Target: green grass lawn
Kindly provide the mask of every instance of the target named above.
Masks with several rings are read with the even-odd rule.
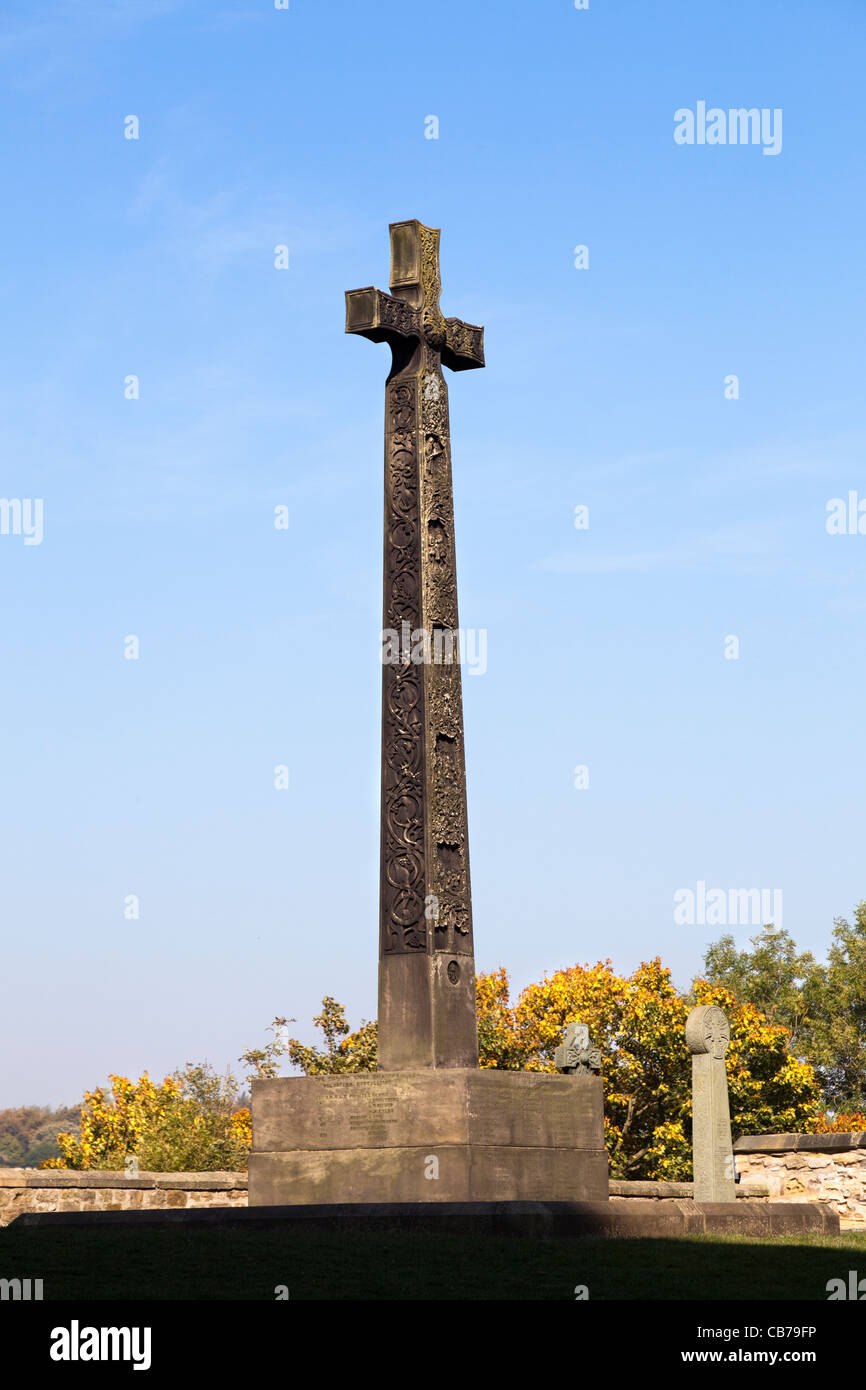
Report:
[[[545,1241],[521,1237],[303,1232],[273,1229],[15,1229],[0,1230],[0,1277],[43,1278],[45,1299],[274,1300],[277,1285],[287,1285],[291,1299],[466,1300],[573,1300],[575,1285],[587,1285],[590,1299],[797,1299],[827,1301],[826,1282],[856,1268],[866,1278],[866,1234],[791,1236],[762,1240],[715,1236],[625,1240],[588,1238]]]

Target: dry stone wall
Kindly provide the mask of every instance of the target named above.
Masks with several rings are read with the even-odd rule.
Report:
[[[839,1214],[841,1226],[846,1229],[866,1229],[866,1133],[820,1134],[792,1134],[745,1136],[734,1144],[736,1166],[744,1182],[758,1180],[769,1188],[770,1199],[788,1202],[826,1202]]]
[[[83,1171],[0,1168],[0,1226],[7,1225],[23,1212],[115,1211],[247,1206],[247,1173],[225,1172],[181,1173],[143,1173],[135,1177],[123,1171]]]

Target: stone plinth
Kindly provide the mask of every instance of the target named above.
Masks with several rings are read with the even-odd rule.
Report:
[[[840,1234],[839,1216],[827,1205],[760,1202],[700,1203],[689,1200],[629,1200],[575,1202],[555,1201],[365,1203],[267,1206],[217,1210],[27,1213],[16,1219],[20,1227],[77,1228],[207,1228],[315,1232],[425,1233],[479,1237],[487,1235],[558,1239],[576,1237],[665,1238],[703,1234],[736,1234],[758,1239],[780,1235],[813,1233],[834,1236]],[[478,1259],[485,1254],[479,1245]]]
[[[599,1077],[449,1068],[441,1071],[380,1072],[360,1075],[280,1078],[252,1081],[253,1150],[249,1162],[249,1202],[251,1206],[325,1203],[527,1201],[607,1201],[608,1165],[603,1139],[602,1086]]]

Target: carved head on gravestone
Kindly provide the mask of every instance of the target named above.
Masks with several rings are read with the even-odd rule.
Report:
[[[589,1049],[589,1030],[586,1024],[578,1022],[572,1022],[566,1025],[563,1042],[566,1048]]]
[[[686,1042],[692,1054],[710,1053],[715,1059],[723,1059],[730,1043],[730,1026],[727,1016],[721,1008],[711,1005],[698,1007],[692,1010],[687,1019],[685,1030]]]

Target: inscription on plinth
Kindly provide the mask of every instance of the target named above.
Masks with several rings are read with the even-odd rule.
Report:
[[[304,1077],[253,1081],[254,1145],[249,1162],[251,1205],[325,1201],[606,1200],[608,1165],[604,1147],[601,1081],[593,1077],[450,1069],[446,1072],[381,1073],[365,1077]],[[436,1158],[435,1177],[430,1178],[430,1158]]]

